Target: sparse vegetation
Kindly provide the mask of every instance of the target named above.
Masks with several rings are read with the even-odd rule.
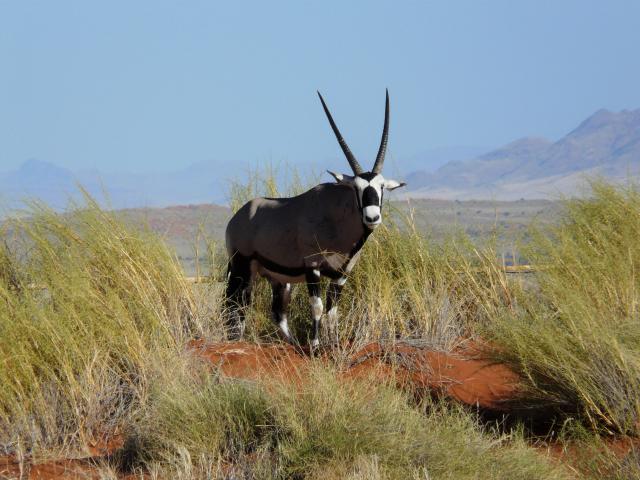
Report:
[[[566,201],[562,222],[532,229],[522,253],[540,268],[527,279],[505,275],[498,243],[505,237],[501,231],[479,243],[454,230],[441,242],[423,234],[409,208],[386,215],[385,224],[369,239],[340,303],[340,325],[326,325],[323,341],[334,346],[297,384],[264,377],[257,381],[228,379],[186,353],[186,344],[195,337],[217,342],[223,338],[220,284],[187,284],[177,258],[160,238],[100,209],[91,199],[61,215],[34,203],[29,215],[4,223],[0,257],[0,445],[7,454],[37,458],[81,455],[94,440],[123,435],[122,462],[161,478],[457,478],[637,478],[640,474],[637,450],[622,460],[608,449],[607,434],[625,434],[635,443],[640,417],[640,325],[638,317],[638,269],[640,262],[640,193],[633,187],[620,188],[594,181],[590,198]],[[526,427],[483,423],[474,411],[436,400],[415,398],[378,379],[347,380],[340,372],[350,352],[373,340],[412,339],[445,351],[454,349],[461,338],[487,339],[497,357],[523,376],[523,407],[547,408],[556,415],[553,440],[591,448],[594,453],[570,471],[531,446],[534,441]],[[250,340],[272,341],[273,326],[268,318],[270,291],[263,282],[258,288],[248,322]],[[249,189],[236,184],[233,196],[236,207],[247,196],[276,191],[274,181],[255,176]],[[309,316],[306,289],[300,288],[291,305],[291,321],[304,333]],[[226,260],[210,251],[214,270]],[[103,468],[105,475],[117,475],[118,463]]]
[[[551,479],[568,478],[561,469],[527,446],[519,434],[501,435],[486,431],[464,410],[437,404],[413,406],[406,396],[390,386],[371,381],[339,381],[333,371],[319,365],[309,375],[307,382],[295,389],[288,383],[252,383],[224,380],[209,376],[175,382],[170,387],[159,392],[139,440],[146,446],[147,461],[161,461],[171,477],[185,470],[185,458],[194,463],[191,468],[203,471],[212,466],[227,466],[227,475],[236,475],[242,478],[388,478],[393,479],[416,478],[492,478]]]

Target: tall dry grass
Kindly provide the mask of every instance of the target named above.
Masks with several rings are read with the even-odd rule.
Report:
[[[174,377],[170,385],[156,391],[154,407],[148,410],[149,419],[140,425],[138,440],[142,457],[151,470],[159,469],[172,478],[217,478],[312,479],[375,478],[394,479],[417,478],[553,479],[568,478],[562,469],[526,445],[518,433],[507,435],[484,430],[465,410],[432,403],[416,406],[400,391],[375,379],[358,381],[340,380],[336,371],[318,364],[306,373],[307,380],[300,385],[266,379],[256,382],[248,382],[220,379],[213,376]]]
[[[496,315],[484,331],[500,348],[500,357],[523,375],[534,403],[547,403],[600,431],[625,433],[636,435],[640,434],[640,318],[638,308],[640,297],[640,278],[637,273],[640,265],[640,193],[636,186],[619,187],[594,179],[589,197],[565,201],[566,215],[558,226],[546,231],[534,229],[532,242],[527,251],[528,257],[541,267],[536,276],[537,288],[519,296],[519,306],[516,310]]]
[[[488,321],[497,309],[509,308],[513,293],[521,285],[508,279],[491,238],[481,245],[474,244],[463,232],[453,230],[444,242],[435,242],[417,230],[411,216],[403,216],[388,204],[385,209],[387,221],[385,225],[376,230],[367,242],[357,265],[347,283],[344,294],[345,327],[351,338],[361,335],[365,341],[401,338],[421,339],[441,348],[450,349],[463,337],[467,338],[476,334],[475,325]]]
[[[296,389],[268,381],[250,382],[224,380],[191,362],[184,345],[193,337],[221,338],[221,286],[188,285],[173,254],[161,240],[144,229],[131,229],[87,197],[85,204],[61,215],[35,203],[28,215],[4,224],[0,259],[0,445],[10,453],[50,454],[82,450],[93,439],[123,432],[142,468],[159,478],[385,478],[564,478],[565,474],[525,445],[522,433],[501,434],[480,425],[471,412],[437,403],[416,405],[399,392],[377,382],[339,382],[332,366],[315,366],[308,383]],[[483,335],[499,348],[499,357],[523,375],[532,404],[556,406],[562,423],[580,425],[588,431],[638,433],[639,361],[636,269],[640,252],[635,241],[640,229],[640,196],[636,189],[615,187],[595,182],[591,198],[568,201],[563,223],[551,231],[535,231],[525,255],[543,268],[526,282],[506,276],[492,242],[479,246],[455,231],[444,243],[434,242],[413,227],[411,216],[404,218],[385,205],[385,224],[370,237],[342,296],[340,325],[326,325],[323,341],[347,343],[355,348],[371,340],[412,339],[450,349],[461,336]],[[263,342],[274,330],[268,317],[270,292],[264,281],[258,286],[248,322],[250,337]],[[299,287],[292,303],[292,319],[303,342],[309,326],[307,290]],[[236,186],[236,204],[277,184],[255,180],[251,190]],[[611,461],[613,468],[630,478],[639,471],[633,464]]]
[[[104,212],[87,195],[85,206],[72,208],[68,214],[59,214],[38,203],[31,204],[29,215],[4,223],[4,245],[0,250],[0,431],[0,447],[9,452],[81,448],[93,439],[115,434],[143,407],[154,368],[178,356],[186,339],[207,328],[196,313],[192,294],[172,253],[162,241],[148,232],[128,230],[110,213]]]

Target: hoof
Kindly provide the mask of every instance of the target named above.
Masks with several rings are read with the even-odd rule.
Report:
[[[277,332],[277,337],[282,341],[286,343],[291,345],[296,346],[298,342],[294,339],[294,337],[287,332],[287,333],[283,332],[280,328]]]

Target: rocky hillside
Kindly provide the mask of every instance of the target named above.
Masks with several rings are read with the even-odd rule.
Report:
[[[612,179],[623,179],[640,173],[640,109],[630,111],[612,112],[605,110],[599,110],[567,135],[555,142],[539,138],[523,138],[488,153],[466,161],[449,162],[433,173],[415,172],[407,177],[411,190],[407,195],[414,197],[453,198],[495,198],[499,199],[542,198],[564,194],[573,194],[582,187],[586,175],[602,175]]]

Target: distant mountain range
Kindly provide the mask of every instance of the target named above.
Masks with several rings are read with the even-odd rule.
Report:
[[[458,147],[427,150],[411,157],[387,160],[388,175],[405,177],[409,187],[399,196],[405,197],[447,199],[491,199],[502,200],[550,198],[577,193],[583,184],[586,175],[601,175],[611,179],[623,179],[640,174],[640,110],[613,112],[600,109],[567,135],[555,142],[540,138],[523,138],[487,153],[477,147]],[[229,192],[229,181],[242,175],[245,167],[231,162],[214,161],[197,163],[178,171],[166,173],[103,173],[96,171],[73,172],[42,160],[27,160],[18,169],[0,174],[0,208],[16,208],[27,198],[38,198],[57,208],[65,208],[70,198],[79,198],[78,183],[101,202],[113,208],[158,207],[183,204],[226,203]],[[343,160],[337,158],[328,162],[327,168],[345,169]],[[317,166],[311,170],[320,171]]]
[[[599,110],[580,124],[577,128],[556,142],[541,138],[523,138],[495,150],[468,160],[448,162],[433,172],[417,171],[406,176],[410,189],[404,196],[428,198],[453,199],[492,198],[499,200],[509,200],[523,198],[546,198],[578,193],[583,186],[585,177],[599,175],[614,180],[622,180],[640,175],[640,109],[617,112]]]
[[[31,159],[21,164],[16,170],[0,173],[0,211],[22,206],[23,200],[37,198],[58,209],[62,209],[68,205],[70,199],[79,199],[81,195],[77,185],[82,185],[91,195],[102,203],[116,209],[146,207],[164,207],[174,205],[191,205],[209,203],[226,204],[230,193],[231,181],[244,178],[247,172],[256,171],[256,166],[251,167],[248,163],[227,162],[214,160],[197,163],[173,172],[157,173],[101,172],[96,170],[72,171],[43,160]],[[462,160],[485,150],[477,147],[453,147],[427,150],[401,161],[405,172],[422,168],[434,169],[448,161]],[[323,173],[325,169],[348,172],[348,166],[343,157],[335,157],[322,165],[305,163],[296,165],[303,180],[308,172],[311,179],[319,172],[321,181],[330,181],[330,177]],[[395,159],[391,158],[385,163],[390,175],[400,175]],[[274,163],[275,173],[287,173],[287,165]]]
[[[158,207],[182,204],[225,203],[228,192],[228,180],[233,178],[231,170],[215,162],[194,164],[179,171],[164,173],[103,173],[96,171],[88,171],[74,172],[45,161],[31,159],[25,162],[17,169],[0,175],[0,207],[9,208],[21,207],[23,199],[37,198],[58,209],[66,207],[71,199],[81,198],[79,184],[101,203],[116,209],[140,207]]]

